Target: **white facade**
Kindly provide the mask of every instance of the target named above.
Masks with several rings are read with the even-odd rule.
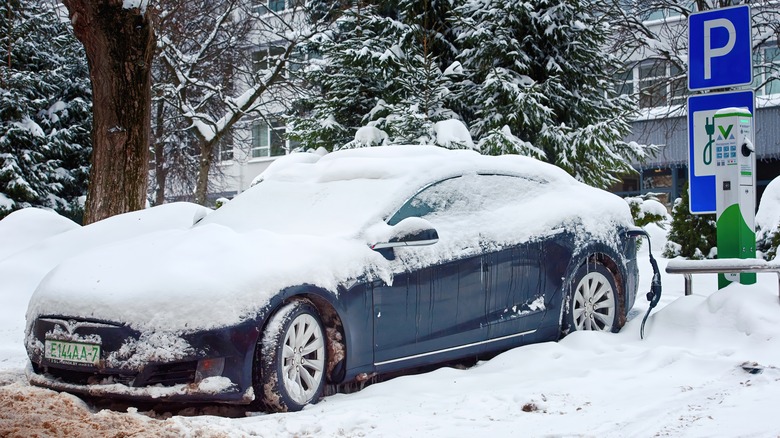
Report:
[[[272,97],[264,100],[268,103],[261,103],[262,114],[241,123],[234,133],[232,148],[221,151],[217,174],[211,182],[210,198],[223,197],[229,198],[251,187],[253,180],[260,174],[278,157],[286,154],[298,146],[285,139],[286,129],[283,123],[276,115],[282,114],[285,110],[278,102],[279,96],[289,92],[281,87],[282,91],[271,93]],[[287,42],[278,42],[281,33],[274,24],[282,20],[293,21],[293,12],[300,2],[293,0],[254,0],[254,11],[261,14],[267,25],[265,30],[259,30],[253,38],[256,44],[250,55],[256,72],[272,68],[275,60],[284,55]],[[301,66],[292,56],[287,68],[294,71]]]

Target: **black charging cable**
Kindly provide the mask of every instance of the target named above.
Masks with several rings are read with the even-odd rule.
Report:
[[[628,234],[631,237],[636,237],[643,236],[647,239],[649,257],[653,272],[653,277],[651,283],[651,290],[645,295],[650,304],[646,313],[642,321],[640,332],[640,338],[644,340],[644,330],[646,322],[653,308],[657,306],[662,294],[661,277],[657,262],[653,256],[649,233],[648,234],[645,230],[637,228],[629,231]]]

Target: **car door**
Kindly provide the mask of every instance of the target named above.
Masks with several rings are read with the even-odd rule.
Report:
[[[391,286],[377,282],[373,288],[374,316],[375,365],[397,368],[436,362],[468,353],[468,346],[474,344],[471,348],[476,348],[486,337],[485,310],[485,298],[481,278],[481,261],[479,257],[471,257],[457,261],[396,275]]]
[[[459,177],[442,181],[425,188],[402,206],[387,222],[392,226],[407,217],[415,216],[427,218],[439,232],[439,242],[429,247],[395,248],[393,264],[399,268],[391,284],[376,281],[373,286],[374,314],[374,350],[375,363],[380,370],[422,365],[472,354],[479,350],[487,335],[485,314],[486,298],[482,276],[482,255],[478,248],[458,248],[452,244],[464,239],[459,232],[479,234],[477,230],[463,230],[457,225],[469,207],[469,194],[461,189],[469,184],[469,177]]]
[[[508,242],[498,239],[497,249],[485,254],[483,258],[485,288],[487,296],[487,307],[488,339],[491,343],[506,339],[510,345],[514,337],[517,343],[522,343],[520,337],[535,332],[545,317],[548,285],[543,264],[545,256],[545,237],[534,235],[527,238]],[[492,210],[496,212],[493,221],[510,221],[520,218],[505,217],[500,212],[500,205],[521,205],[542,193],[544,182],[518,176],[500,175],[482,175],[483,184],[501,189],[491,191],[498,193],[482,207],[487,211],[486,215],[490,218]],[[526,216],[532,218],[540,212],[526,211]]]
[[[537,329],[546,312],[544,278],[540,262],[543,257],[541,242],[527,242],[510,248],[484,255],[484,259],[487,302],[488,339],[493,340],[530,334]]]

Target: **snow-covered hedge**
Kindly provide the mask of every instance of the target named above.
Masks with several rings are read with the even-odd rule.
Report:
[[[682,197],[675,200],[672,212],[671,229],[668,235],[668,240],[663,252],[664,257],[671,258],[680,256],[691,259],[713,258],[717,255],[716,226],[715,215],[694,215],[690,213],[689,204],[688,190],[687,185],[682,192]]]
[[[755,220],[756,230],[756,249],[762,253],[765,259],[770,260],[775,259],[780,242],[780,176],[771,181],[765,190],[761,198]]]
[[[642,227],[651,223],[655,223],[664,229],[667,221],[668,223],[669,216],[665,206],[657,200],[653,194],[647,194],[637,197],[630,197],[624,198],[629,205],[630,209],[635,225]]]

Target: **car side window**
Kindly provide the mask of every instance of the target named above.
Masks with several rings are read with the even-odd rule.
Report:
[[[405,203],[388,221],[388,225],[395,225],[402,220],[411,217],[424,217],[434,212],[446,210],[447,206],[452,204],[454,201],[452,197],[450,181],[463,178],[457,177],[435,183],[423,189]]]
[[[516,176],[471,174],[444,180],[433,184],[423,189],[405,203],[388,221],[388,225],[394,225],[407,217],[425,217],[437,221],[462,218],[468,216],[489,214],[493,210],[510,203],[521,202],[523,198],[536,194],[543,183],[539,181]]]

